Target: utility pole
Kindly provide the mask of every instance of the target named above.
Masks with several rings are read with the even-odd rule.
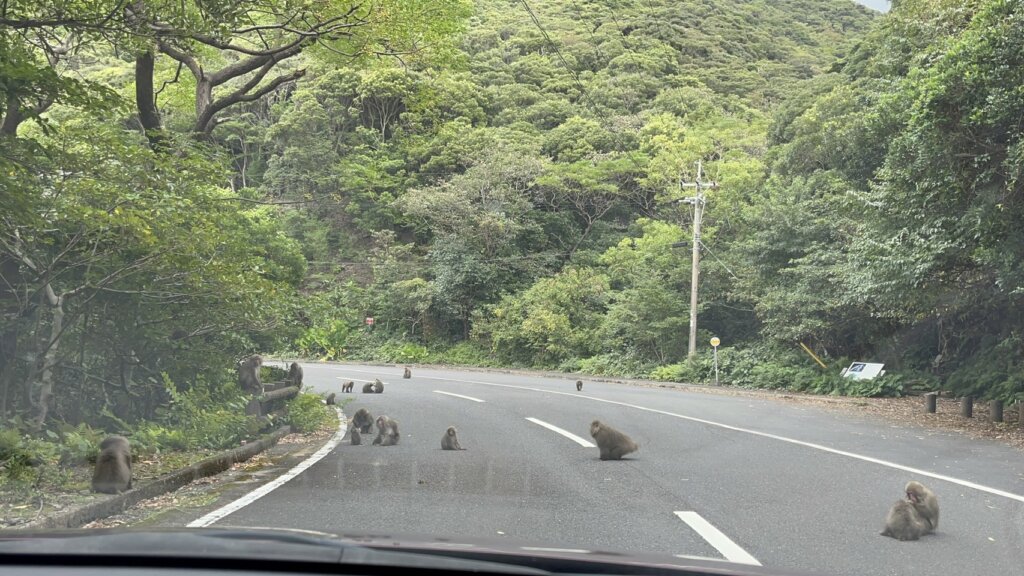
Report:
[[[692,358],[696,353],[698,291],[700,250],[701,242],[701,223],[706,199],[703,193],[704,189],[717,189],[718,185],[714,181],[706,183],[702,181],[702,162],[698,159],[696,180],[692,182],[684,182],[680,179],[680,188],[687,187],[693,187],[696,191],[695,196],[684,198],[683,203],[694,204],[691,285],[690,312],[688,356]]]

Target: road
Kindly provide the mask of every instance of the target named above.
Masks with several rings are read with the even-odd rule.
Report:
[[[422,368],[403,381],[400,368],[304,363],[306,386],[353,399],[343,410],[349,417],[360,407],[395,418],[401,423],[401,443],[392,447],[342,444],[293,479],[216,523],[223,526],[273,526],[343,533],[388,533],[500,538],[534,546],[654,552],[758,563],[770,568],[848,575],[1017,573],[1024,562],[1024,462],[1019,451],[997,444],[772,400],[586,381],[583,392],[577,392],[573,381],[558,378]],[[899,542],[879,535],[886,512],[909,479],[918,479],[937,492],[942,511],[939,531],[916,542]],[[589,423],[596,418],[616,426],[634,438],[642,448],[627,461],[601,462],[589,441]],[[440,437],[449,425],[457,426],[464,452],[440,451]],[[378,377],[386,383],[384,395],[358,394],[362,384]],[[356,395],[341,395],[342,382],[355,380]]]

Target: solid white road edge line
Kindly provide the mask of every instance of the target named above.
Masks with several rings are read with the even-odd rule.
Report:
[[[484,403],[484,400],[464,395],[449,392],[438,390],[433,390],[434,394],[435,393],[446,395],[460,398],[480,403]]]
[[[491,386],[534,391],[582,398],[598,402],[622,406],[673,417],[720,428],[771,439],[863,461],[931,478],[1024,503],[1024,496],[973,482],[860,454],[837,449],[814,443],[694,417],[618,401],[603,399],[576,393],[556,391],[539,388],[489,382],[425,376],[418,376],[418,378],[477,384]]]
[[[205,515],[200,518],[189,523],[186,527],[206,527],[237,511],[261,498],[300,474],[323,458],[335,448],[342,441],[347,429],[344,416],[340,408],[335,407],[339,420],[339,428],[329,442],[308,458],[291,469],[281,476],[226,505]]]
[[[347,380],[365,382],[374,382],[374,380],[371,380],[355,378],[343,376],[336,376],[337,379],[342,380]]]
[[[756,559],[696,512],[692,511],[675,511],[674,514],[678,517],[716,549],[730,562],[758,566],[762,566]]]
[[[597,446],[583,438],[565,430],[543,421],[532,417],[528,417],[525,419],[557,433],[577,443],[586,448],[593,448]]]

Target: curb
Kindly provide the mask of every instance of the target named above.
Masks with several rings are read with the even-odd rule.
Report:
[[[19,526],[10,528],[13,531],[77,528],[87,523],[119,513],[141,501],[173,491],[195,480],[220,473],[236,463],[245,461],[276,444],[280,439],[291,432],[291,427],[287,424],[273,432],[237,448],[228,450],[176,471],[168,473],[145,484],[118,495],[103,499]]]

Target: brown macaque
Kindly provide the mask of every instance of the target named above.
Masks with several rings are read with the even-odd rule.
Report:
[[[629,437],[623,433],[603,423],[598,420],[594,420],[591,425],[591,434],[598,446],[601,460],[619,460],[625,455],[634,452],[639,449],[639,445]]]
[[[411,377],[411,371],[409,367],[405,367],[403,375],[404,380],[405,379],[410,379]]]
[[[933,492],[917,481],[909,481],[905,487],[905,491],[907,499],[914,507],[920,516],[924,519],[928,526],[928,533],[937,529],[939,521],[939,507],[937,499]]]
[[[358,428],[364,434],[371,432],[374,424],[374,419],[371,413],[365,408],[361,408],[353,415],[352,422],[353,426]]]
[[[583,387],[583,382],[580,380],[579,379],[576,383],[576,385],[577,391],[581,391]]]
[[[373,383],[367,383],[363,385],[362,390],[363,393],[374,393],[373,387]]]
[[[457,431],[455,427],[448,427],[446,433],[442,436],[441,445],[442,450],[465,450],[461,447],[457,435]]]
[[[293,362],[290,366],[287,379],[289,384],[301,388],[303,384],[303,369],[297,362]]]
[[[329,405],[335,405],[336,401],[336,394],[332,392],[326,398],[326,404]]]
[[[399,443],[400,435],[397,421],[385,415],[382,415],[377,418],[376,423],[378,431],[378,436],[373,440],[373,445],[390,446],[395,445]]]
[[[264,362],[259,355],[254,355],[238,363],[239,384],[243,391],[253,394],[263,394],[263,387],[260,378],[260,368]]]
[[[92,480],[92,491],[110,494],[118,494],[131,488],[132,484],[131,455],[129,442],[125,437],[115,435],[107,437],[101,442]]]
[[[361,445],[361,437],[359,429],[354,426],[349,429],[351,440],[351,445]]]
[[[890,509],[886,518],[886,525],[881,535],[888,536],[901,541],[917,540],[929,530],[928,523],[919,513],[912,503],[907,500],[897,500]]]
[[[375,379],[374,383],[372,385],[372,392],[379,394],[384,391],[384,384],[379,379]]]
[[[354,383],[353,381],[349,381],[349,382],[343,384],[342,387],[342,392],[345,393],[349,393],[353,392]]]

